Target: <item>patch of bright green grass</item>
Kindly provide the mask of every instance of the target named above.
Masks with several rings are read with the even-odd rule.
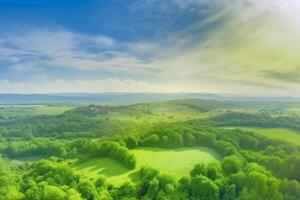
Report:
[[[100,176],[101,175],[107,177],[108,181],[113,184],[118,185],[122,184],[123,182],[130,181],[129,176],[131,170],[127,169],[127,168],[117,161],[112,159],[106,158],[98,158],[96,159],[80,159],[74,162],[73,167],[81,176],[88,178],[96,178]]]
[[[35,109],[35,114],[38,115],[56,115],[61,114],[65,112],[74,108],[74,106],[66,105],[40,105],[42,106],[37,106]]]
[[[116,161],[108,158],[87,159],[79,160],[74,162],[73,167],[78,173],[86,177],[91,178],[96,178],[101,175],[107,177],[109,183],[116,185],[120,185],[126,181],[133,181],[137,179],[136,172],[143,166],[150,166],[178,178],[189,174],[195,164],[202,163],[208,163],[216,161],[220,159],[220,157],[216,152],[211,149],[207,148],[202,148],[184,148],[174,149],[152,148],[138,148],[131,151],[136,156],[137,162],[137,166],[135,170],[130,170],[126,169],[123,165]]]
[[[293,130],[284,128],[264,128],[246,127],[228,127],[231,128],[238,128],[242,130],[251,131],[255,132],[267,137],[276,139],[280,139],[285,141],[290,142],[297,145],[300,145],[300,133],[297,132]]]
[[[294,114],[299,116],[300,114],[300,107],[292,107],[287,109],[289,113]]]
[[[146,124],[160,122],[172,122],[185,121],[193,119],[202,119],[209,118],[222,114],[222,111],[218,110],[210,110],[212,111],[205,112],[183,111],[177,111],[153,112],[150,114],[128,115],[120,113],[112,113],[112,112],[108,114],[98,116],[98,118],[103,119],[108,119],[126,121],[131,122],[133,121],[139,123]]]
[[[152,148],[140,148],[132,150],[137,159],[137,166],[139,167],[147,165],[160,170],[161,171],[172,175],[179,178],[185,175],[188,175],[191,170],[195,164],[200,163],[209,163],[215,161],[220,158],[217,153],[211,149],[207,148],[197,147],[199,148],[184,148],[174,149]]]
[[[2,118],[7,119],[16,118],[27,117],[37,115],[56,115],[61,114],[65,112],[74,108],[76,107],[72,105],[5,105],[1,106],[0,104],[0,119]]]

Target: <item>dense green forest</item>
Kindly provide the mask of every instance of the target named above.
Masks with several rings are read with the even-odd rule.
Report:
[[[7,200],[99,200],[132,200],[136,199],[151,200],[235,200],[300,200],[300,146],[287,141],[265,136],[256,132],[242,130],[237,127],[282,128],[300,132],[300,115],[297,111],[299,105],[295,103],[283,102],[270,103],[266,102],[238,102],[189,99],[164,102],[127,105],[119,106],[103,106],[98,105],[80,106],[73,105],[67,109],[59,109],[51,108],[48,114],[44,111],[26,115],[20,115],[19,110],[23,107],[14,108],[12,112],[0,122],[0,199]],[[174,165],[187,162],[186,160],[176,160],[176,157],[166,161],[163,165],[154,168],[149,159],[149,165],[141,165],[141,158],[135,154],[138,149],[142,154],[145,149],[153,155],[160,149],[165,149],[164,157],[170,152],[193,150],[202,146],[209,153],[214,152],[214,161],[208,160],[201,162],[201,156],[191,167],[188,163],[185,170],[178,177],[171,174]],[[115,163],[124,171],[113,174],[114,166],[104,172],[100,172],[91,176],[84,176],[76,166],[99,159],[98,168],[102,165],[102,158],[108,159],[109,163]],[[1,117],[5,115],[10,108],[3,108],[0,112]],[[97,169],[87,166],[86,175]],[[113,181],[118,176],[122,177],[118,183]],[[158,159],[168,159],[168,157],[153,158],[154,161]],[[171,171],[163,170],[166,165]]]

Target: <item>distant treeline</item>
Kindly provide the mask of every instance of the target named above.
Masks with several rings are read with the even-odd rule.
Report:
[[[0,123],[0,135],[4,137],[9,137],[13,138],[16,137],[25,139],[29,139],[32,137],[40,137],[63,138],[71,138],[86,137],[91,138],[95,137],[112,136],[120,134],[126,134],[129,132],[135,133],[141,130],[143,128],[136,124],[118,120],[100,119],[89,117],[79,114],[71,112],[55,116],[35,116],[17,120],[13,121]]]
[[[291,115],[283,116],[272,116],[271,114],[263,113],[257,114],[253,114],[234,112],[228,112],[223,115],[218,116],[213,118],[212,120],[219,126],[244,126],[263,127],[267,127],[272,128],[276,127],[289,128],[293,129],[300,130],[300,117],[298,116]]]

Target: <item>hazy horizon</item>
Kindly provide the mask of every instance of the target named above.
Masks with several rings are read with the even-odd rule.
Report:
[[[133,92],[83,92],[79,92],[73,91],[75,92],[0,92],[0,95],[91,95],[112,94],[147,94],[160,95],[158,94],[165,95],[206,95],[210,96],[231,97],[235,97],[248,98],[246,97],[253,98],[300,98],[300,95],[257,95],[245,94],[241,94],[235,93],[237,94],[229,93],[216,93],[196,92]]]

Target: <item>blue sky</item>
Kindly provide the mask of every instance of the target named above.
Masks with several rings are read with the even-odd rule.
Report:
[[[299,36],[300,30],[299,13],[300,3],[293,0],[267,0],[262,2],[257,0],[121,0],[0,0],[0,93],[80,92],[198,92],[227,93],[253,95],[272,95],[281,96],[298,94],[300,86],[300,60],[295,52],[300,50]]]

